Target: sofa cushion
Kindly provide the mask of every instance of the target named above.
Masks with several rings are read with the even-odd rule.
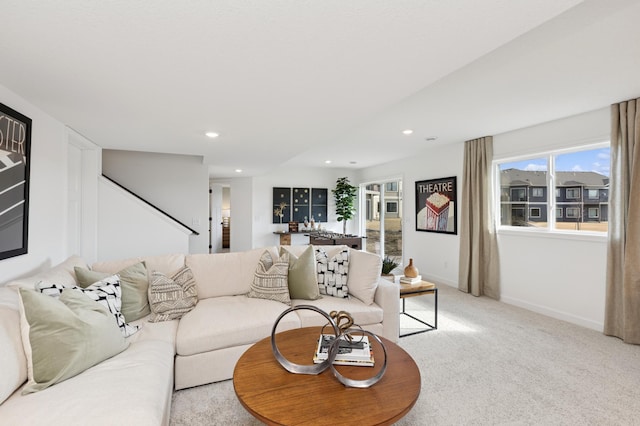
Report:
[[[151,283],[149,289],[149,300],[151,308],[151,317],[149,321],[154,322],[166,321],[180,318],[196,306],[198,299],[195,281],[191,269],[185,266],[173,274],[169,277],[158,271],[153,271]]]
[[[91,270],[95,271],[106,272],[114,274],[121,270],[140,262],[144,261],[150,279],[151,271],[155,270],[167,274],[169,274],[185,266],[185,254],[170,254],[165,255],[129,258],[127,259],[92,263]]]
[[[20,327],[19,303],[17,291],[4,287],[0,287],[0,363],[2,370],[0,377],[0,404],[27,380],[27,360],[23,348]]]
[[[23,344],[27,358],[28,382],[22,391],[23,395],[41,390],[77,375],[92,366],[123,351],[128,345],[114,321],[111,313],[105,308],[79,292],[66,288],[58,298],[53,298],[32,290],[20,289],[21,329]]]
[[[299,257],[291,253],[284,247],[280,247],[280,255],[284,254],[285,252],[289,254],[288,285],[290,298],[313,300],[321,298],[317,282],[316,269],[316,262],[314,250],[312,246],[308,246]]]
[[[178,355],[185,356],[226,348],[255,343],[259,340],[270,335],[273,326],[278,316],[289,307],[279,302],[263,299],[254,299],[241,296],[225,296],[200,300],[197,306],[180,320],[178,327],[177,342],[176,347]],[[292,312],[284,317],[278,325],[278,332],[299,327],[300,322],[296,313]]]
[[[68,289],[83,293],[83,294],[104,307],[112,314],[123,336],[127,337],[137,332],[139,328],[128,324],[121,312],[121,291],[119,279],[117,275],[112,275],[94,283],[86,288],[82,288],[77,286],[69,287],[64,287],[60,285],[41,282],[36,285],[36,289],[42,293],[57,298],[62,294],[63,290]]]
[[[350,250],[350,258],[348,279],[347,282],[350,295],[355,296],[367,305],[369,305],[373,303],[380,276],[382,265],[382,259],[379,255],[357,250]]]
[[[86,263],[80,256],[71,256],[63,262],[43,272],[24,278],[19,279],[8,283],[6,287],[26,288],[33,290],[38,282],[42,281],[53,282],[65,286],[73,286],[77,284],[74,269],[76,266],[87,267]]]
[[[156,340],[133,343],[125,351],[90,368],[83,373],[49,388],[45,391],[22,396],[19,391],[15,393],[0,406],[0,423],[10,425],[82,426],[88,425],[95,426],[127,425],[146,426],[168,425],[173,383],[173,367],[174,357],[173,346],[168,343]]]
[[[256,266],[263,252],[267,250],[277,257],[277,251],[275,247],[271,247],[239,252],[208,254],[192,254],[187,256],[185,262],[192,270],[196,281],[198,294],[200,299],[222,296],[243,295],[249,292]]]
[[[249,291],[246,297],[253,298],[259,298],[277,301],[289,305],[290,299],[288,285],[288,275],[289,257],[288,253],[284,253],[282,256],[273,258],[270,252],[265,250],[260,258],[254,274],[254,278]]]
[[[326,297],[315,301],[301,300],[292,300],[292,306],[298,306],[302,304],[315,306],[328,313],[332,311],[345,311],[351,314],[354,320],[354,323],[362,326],[379,323],[383,321],[383,311],[381,307],[375,304],[367,305],[355,297],[350,299],[340,298]],[[309,310],[297,310],[296,312],[300,318],[301,327],[321,326],[327,323],[326,319],[317,313]]]
[[[116,273],[120,279],[122,294],[122,307],[121,311],[127,322],[134,321],[145,316],[149,315],[150,311],[148,296],[149,279],[146,267],[144,262],[138,262],[121,270]],[[79,286],[84,288],[113,274],[109,272],[93,271],[85,268],[75,267],[74,270]]]
[[[316,247],[315,249],[317,264],[317,278],[320,294],[324,294],[336,297],[348,298],[348,288],[347,284],[348,280],[349,262],[349,248],[344,248],[331,256],[327,252],[323,247]]]

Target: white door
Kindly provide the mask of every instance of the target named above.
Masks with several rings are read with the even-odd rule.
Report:
[[[76,254],[80,255],[82,250],[81,238],[82,234],[82,162],[82,156],[81,149],[72,144],[68,144],[68,188],[67,245],[67,252],[69,255]]]
[[[68,141],[68,192],[67,245],[68,255],[78,254],[89,263],[97,261],[98,243],[97,233],[98,213],[98,178],[101,173],[101,148],[71,129],[67,127]]]

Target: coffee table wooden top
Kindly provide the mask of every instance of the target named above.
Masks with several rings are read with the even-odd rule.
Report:
[[[330,424],[386,425],[394,423],[408,413],[419,396],[421,384],[420,372],[414,360],[399,346],[381,337],[387,351],[388,360],[387,369],[381,380],[370,388],[363,389],[346,387],[337,380],[329,368],[319,375],[304,375],[288,373],[276,360],[272,352],[270,336],[258,342],[246,351],[236,365],[233,377],[235,392],[242,405],[255,417],[266,424],[275,425]],[[308,327],[281,332],[276,335],[276,342],[280,351],[289,361],[299,364],[311,364],[321,329],[317,327]],[[382,366],[384,354],[378,343],[371,339],[376,362],[375,367],[335,366],[344,377],[361,380],[374,376]]]

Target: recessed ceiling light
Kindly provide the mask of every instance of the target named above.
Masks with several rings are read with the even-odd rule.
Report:
[[[235,169],[236,174],[237,173],[241,173],[242,171],[242,169]]]
[[[413,133],[413,130],[409,129],[404,129],[402,133],[406,135],[409,135]]]
[[[325,160],[325,164],[331,164],[332,161],[330,160]]]
[[[216,138],[220,135],[218,133],[214,132],[209,132],[205,133],[206,136],[210,138]]]

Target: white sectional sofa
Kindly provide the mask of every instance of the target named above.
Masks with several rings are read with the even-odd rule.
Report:
[[[0,424],[33,425],[113,424],[158,425],[168,424],[172,391],[231,378],[236,362],[246,349],[259,340],[269,336],[275,320],[289,306],[278,301],[247,297],[259,259],[266,249],[276,259],[280,247],[270,247],[240,252],[219,254],[171,255],[93,263],[90,267],[92,271],[114,274],[143,260],[149,274],[153,271],[169,274],[187,265],[193,273],[198,295],[197,305],[179,319],[161,322],[148,322],[148,316],[130,323],[142,326],[138,332],[127,338],[128,348],[77,375],[38,392],[22,395],[27,377],[27,362],[21,337],[18,287],[31,289],[40,281],[55,282],[69,287],[77,283],[74,267],[89,267],[81,258],[73,257],[44,273],[18,280],[0,287],[0,363],[2,370],[0,381]],[[325,296],[316,300],[291,299],[291,305],[312,304],[328,312],[343,310],[351,313],[355,322],[364,328],[394,341],[398,341],[399,323],[399,290],[397,285],[380,278],[381,260],[379,256],[349,248],[348,298]],[[285,316],[278,326],[278,331],[300,327],[323,325],[325,321],[323,317],[309,310],[297,310]],[[299,256],[307,246],[285,246],[292,253]],[[338,246],[325,246],[326,253],[342,249]]]

